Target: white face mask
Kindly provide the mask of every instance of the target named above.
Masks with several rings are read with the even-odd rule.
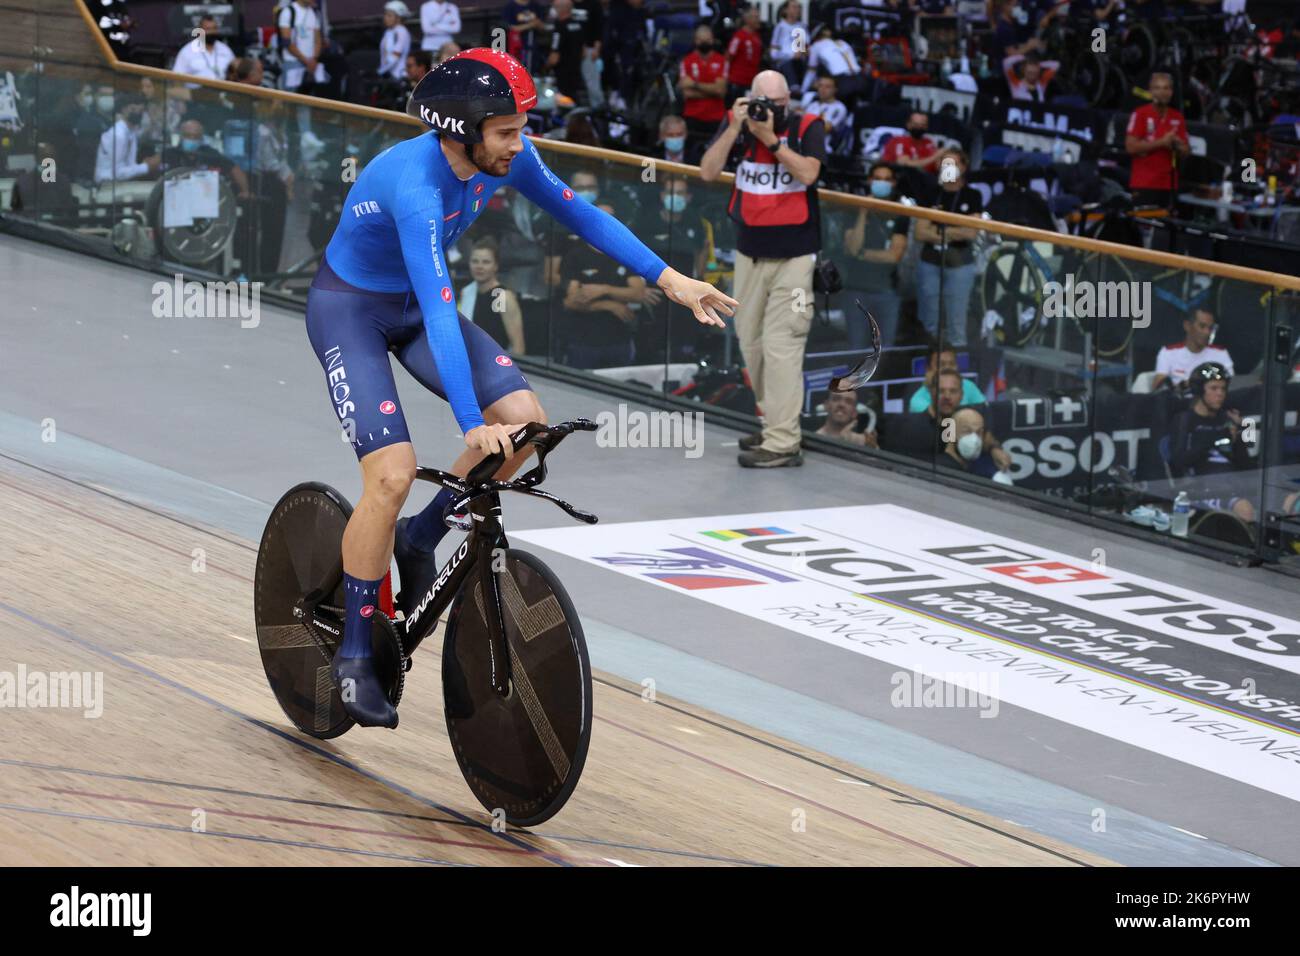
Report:
[[[969,461],[978,458],[982,450],[983,442],[980,436],[976,433],[969,433],[960,437],[957,442],[957,449],[961,457]]]

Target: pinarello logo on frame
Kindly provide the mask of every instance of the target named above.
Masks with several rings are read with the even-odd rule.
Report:
[[[363,618],[367,618],[371,617],[375,609],[374,605],[365,605],[360,609],[360,613]]]
[[[448,287],[443,287],[441,294],[442,299],[446,302],[451,302],[452,298],[452,290]]]
[[[571,200],[574,198],[574,194],[572,190],[568,188],[565,188],[562,193],[564,200]]]
[[[498,365],[505,366],[512,366],[512,361],[507,355],[499,355],[494,359]]]
[[[396,406],[394,402],[390,400],[386,400],[379,405],[379,410],[384,414],[389,415],[394,414],[396,410]]]

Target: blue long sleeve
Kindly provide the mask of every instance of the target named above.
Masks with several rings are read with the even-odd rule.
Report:
[[[546,166],[534,144],[525,139],[525,152],[514,161],[506,182],[590,244],[645,279],[653,287],[668,265],[639,240],[623,223],[577,196]]]
[[[423,313],[425,330],[452,411],[463,434],[485,423],[474,388],[470,364],[451,287],[451,280],[439,236],[443,221],[443,204],[440,191],[417,175],[403,176],[396,192],[398,207],[393,214],[399,237],[402,256],[412,286]]]

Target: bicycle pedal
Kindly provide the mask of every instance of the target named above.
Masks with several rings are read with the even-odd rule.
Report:
[[[405,668],[405,672],[409,673],[413,667],[413,657],[406,657],[404,664]]]

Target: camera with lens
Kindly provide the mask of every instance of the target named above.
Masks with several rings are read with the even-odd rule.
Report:
[[[760,122],[766,122],[770,113],[778,112],[776,105],[769,97],[756,97],[749,99],[747,105],[747,118]]]

